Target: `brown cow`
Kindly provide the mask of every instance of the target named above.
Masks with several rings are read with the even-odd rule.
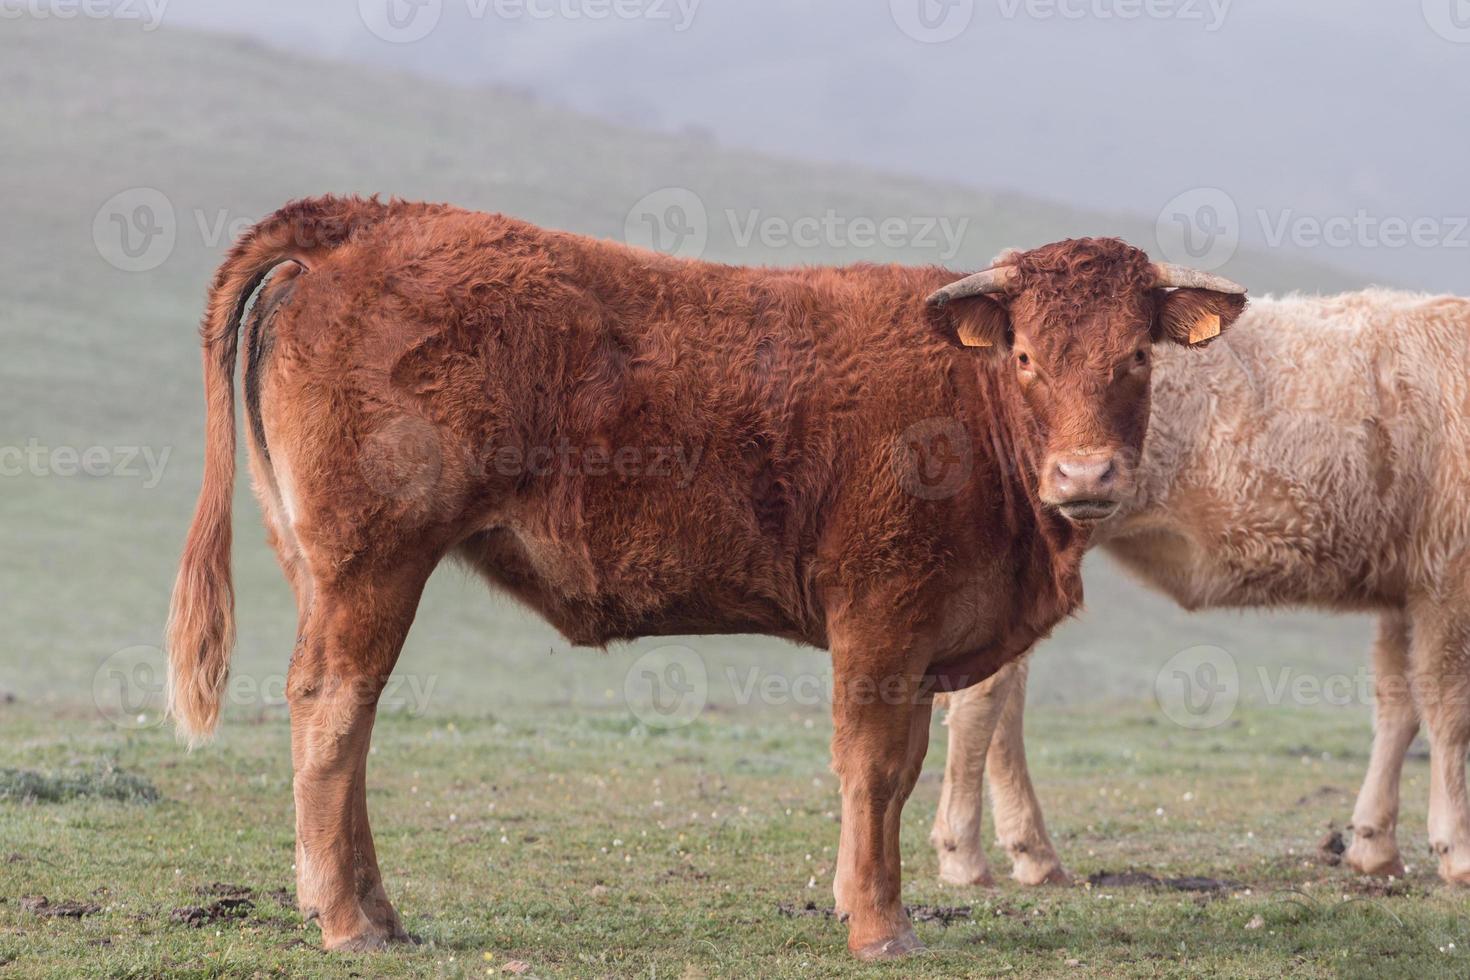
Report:
[[[1244,308],[1243,289],[1209,276],[1150,264],[1142,253],[1115,240],[1061,242],[962,280],[940,268],[752,269],[685,261],[446,206],[326,198],[292,203],[245,234],[216,275],[202,326],[208,446],[203,490],[181,563],[169,628],[171,708],[184,734],[199,739],[215,727],[233,632],[229,531],[234,455],[233,376],[239,325],[250,294],[279,263],[247,330],[245,391],[252,473],[273,545],[296,594],[301,622],[286,685],[292,725],[299,900],[330,948],[371,949],[406,935],[381,883],[366,814],[365,763],[377,698],[393,668],[430,571],[452,555],[526,603],[578,645],[663,634],[766,633],[830,649],[834,668],[834,768],[842,784],[842,826],[834,893],[858,956],[894,956],[918,946],[900,899],[899,817],[927,749],[932,692],[980,682],[1027,649],[1077,606],[1086,527],[1126,495],[1148,417],[1151,342],[1186,342],[1201,321],[1217,332]],[[699,464],[683,479],[600,463],[646,446],[679,447]]]

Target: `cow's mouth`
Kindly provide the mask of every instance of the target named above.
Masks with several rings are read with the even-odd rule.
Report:
[[[1102,521],[1113,515],[1119,508],[1119,502],[1110,500],[1072,500],[1058,505],[1059,511],[1069,520],[1078,524],[1090,524]]]

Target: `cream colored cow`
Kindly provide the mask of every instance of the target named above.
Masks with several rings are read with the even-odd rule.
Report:
[[[1230,332],[1206,351],[1159,350],[1154,376],[1153,415],[1135,498],[1100,526],[1093,540],[1144,581],[1188,608],[1303,606],[1380,613],[1375,654],[1376,721],[1370,767],[1353,811],[1349,865],[1368,874],[1403,874],[1396,836],[1402,761],[1423,717],[1431,748],[1429,839],[1444,880],[1470,885],[1470,810],[1464,761],[1470,744],[1470,300],[1374,291],[1337,297],[1255,301]],[[999,840],[1014,858],[1013,877],[1028,884],[1065,879],[1027,774],[1022,737],[1025,661],[950,699],[950,757],[933,835],[943,880],[964,885],[991,881],[981,842],[981,786],[988,776]]]

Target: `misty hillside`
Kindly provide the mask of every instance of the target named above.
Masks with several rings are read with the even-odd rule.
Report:
[[[767,1],[632,0],[647,15],[605,18],[573,15],[580,5],[531,0],[525,6],[569,12],[559,16],[501,15],[477,0],[400,7],[434,29],[397,38],[352,5],[328,0],[260,0],[245,7],[220,0],[172,0],[165,20],[253,34],[290,50],[320,52],[457,82],[534,87],[539,97],[616,121],[669,131],[694,128],[724,143],[813,160],[860,160],[867,166],[1155,217],[1178,194],[1194,188],[1219,188],[1231,198],[1242,241],[1259,248],[1274,240],[1280,221],[1364,217],[1440,223],[1431,245],[1396,244],[1370,226],[1340,244],[1293,235],[1281,248],[1420,288],[1464,291],[1470,248],[1462,163],[1470,153],[1470,132],[1458,119],[1470,96],[1470,27],[1462,0],[1292,0],[1152,0],[1148,5],[1120,0],[898,0],[844,4]],[[914,19],[922,9],[933,29]]]
[[[0,504],[7,556],[0,587],[8,627],[0,653],[1,687],[44,698],[40,677],[65,673],[85,692],[102,660],[127,647],[158,644],[177,555],[199,483],[202,407],[195,329],[208,276],[230,241],[230,232],[295,197],[326,192],[382,193],[510,212],[547,225],[616,239],[642,226],[639,202],[666,187],[688,188],[708,215],[706,258],[743,263],[940,262],[962,269],[978,268],[1000,249],[1086,234],[1116,234],[1147,244],[1153,220],[1081,212],[1029,198],[731,151],[702,140],[621,128],[501,90],[462,88],[279,53],[252,41],[106,22],[8,19],[0,33],[0,78],[11,97],[0,103],[0,160],[6,176],[6,230],[0,238],[0,445],[134,450],[140,475],[64,476],[49,472],[5,476]],[[1121,583],[1117,573],[1097,562],[1089,579],[1090,612],[1048,648],[1035,671],[1037,697],[1095,698],[1143,696],[1157,664],[1184,645],[1218,642],[1245,659],[1283,656],[1330,661],[1346,645],[1344,670],[1361,663],[1367,640],[1359,622],[1302,617],[1190,617]],[[611,653],[569,652],[552,631],[449,568],[436,577],[402,663],[445,678],[439,696],[460,707],[521,699],[610,704],[635,653],[668,641],[650,641]],[[280,672],[291,648],[294,617],[243,478],[238,493],[236,558],[242,671]],[[944,219],[963,230],[952,241],[862,245],[846,234],[807,246],[743,231],[768,218],[787,223],[833,215],[844,221],[898,219],[910,228]],[[1351,288],[1357,276],[1244,252],[1224,272],[1260,291]],[[818,672],[824,659],[760,638],[704,638],[689,642],[732,662]],[[143,231],[173,245],[135,255],[119,246]],[[143,465],[150,457],[160,465],[154,480]]]

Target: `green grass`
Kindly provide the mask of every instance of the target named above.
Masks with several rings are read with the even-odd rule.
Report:
[[[50,714],[14,706],[5,710],[4,766],[84,773],[114,764],[149,780],[162,794],[156,802],[74,797],[61,802],[0,803],[0,958],[7,976],[63,976],[85,961],[98,975],[297,976],[483,976],[519,959],[546,977],[1091,975],[1108,977],[1446,975],[1470,970],[1470,929],[1461,895],[1439,886],[1423,854],[1425,764],[1411,759],[1406,776],[1405,848],[1412,872],[1392,897],[1315,856],[1327,822],[1344,820],[1365,761],[1363,722],[1354,711],[1246,711],[1230,727],[1204,734],[1175,730],[1143,707],[1038,712],[1032,726],[1035,773],[1063,859],[1079,878],[1101,871],[1210,876],[1238,884],[1216,896],[1137,888],[962,889],[939,885],[927,833],[937,797],[943,728],[904,822],[905,902],[972,909],[969,919],[918,925],[928,952],[903,963],[857,968],[846,956],[842,928],[824,916],[783,916],[779,905],[829,907],[838,797],[827,767],[827,722],[819,711],[707,714],[686,728],[653,735],[623,711],[430,717],[391,715],[380,721],[371,762],[370,801],[386,883],[420,946],[369,957],[323,954],[291,904],[292,818],[287,727],[278,718],[228,726],[217,744],[189,755],[161,729],[128,732],[81,713],[58,725]],[[174,909],[210,905],[229,885],[250,889],[252,909],[197,928],[175,921]],[[20,904],[32,895],[97,903],[102,911],[79,919],[38,917]]]

